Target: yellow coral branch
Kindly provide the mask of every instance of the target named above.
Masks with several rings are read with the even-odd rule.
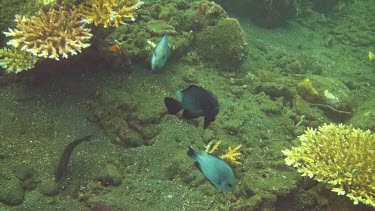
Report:
[[[213,154],[219,147],[220,146],[222,141],[217,141],[213,147],[211,149],[212,144],[216,141],[212,140],[206,147],[205,151],[209,153],[209,154]]]
[[[137,0],[134,1],[130,0],[88,0],[79,6],[80,11],[85,22],[89,23],[93,23],[97,26],[102,24],[105,27],[112,26],[117,27],[121,24],[125,24],[124,20],[129,20],[134,21],[134,13],[143,3],[143,1]]]
[[[242,154],[238,152],[238,151],[242,145],[240,145],[233,149],[230,147],[228,148],[228,152],[224,154],[223,154],[219,157],[235,165],[242,165],[237,159],[238,156]],[[218,141],[216,142],[213,140],[209,142],[205,148],[205,151],[210,154],[212,154],[216,151],[217,151],[222,142],[223,141]]]
[[[237,151],[241,148],[242,145],[241,145],[237,146],[237,147],[233,149],[230,147],[228,148],[228,152],[225,154],[223,154],[220,156],[221,158],[226,160],[230,162],[235,165],[242,165],[237,159],[237,157],[241,155],[242,154]]]

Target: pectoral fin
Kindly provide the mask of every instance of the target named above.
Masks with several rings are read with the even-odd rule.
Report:
[[[164,102],[167,108],[169,114],[174,114],[178,113],[181,109],[180,104],[177,100],[173,99],[174,98],[165,97]]]
[[[209,126],[211,122],[215,120],[215,116],[210,115],[206,115],[208,116],[205,116],[204,123],[204,129],[205,129]]]

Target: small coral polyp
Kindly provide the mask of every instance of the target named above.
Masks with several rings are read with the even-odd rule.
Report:
[[[332,191],[336,192],[340,195],[345,195],[351,199],[355,204],[362,203],[371,206],[375,208],[375,135],[369,131],[364,131],[356,129],[351,126],[330,124],[325,124],[316,130],[314,129],[307,129],[304,134],[299,137],[301,143],[301,147],[292,147],[292,149],[282,150],[283,154],[287,156],[285,160],[287,165],[295,167],[302,176],[308,176],[320,182],[327,183],[332,186]]]
[[[34,56],[59,60],[61,55],[64,59],[71,55],[75,55],[80,52],[84,48],[90,46],[89,40],[93,36],[90,32],[90,29],[85,27],[85,25],[81,20],[79,13],[74,8],[70,10],[66,10],[63,8],[56,9],[58,10],[53,9],[48,12],[41,11],[37,16],[32,16],[30,19],[24,16],[16,15],[15,20],[17,24],[16,29],[9,29],[8,32],[4,32],[5,35],[12,38],[7,44],[24,51],[31,52]]]

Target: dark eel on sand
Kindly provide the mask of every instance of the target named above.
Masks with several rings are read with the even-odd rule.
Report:
[[[61,155],[58,165],[55,171],[55,181],[58,182],[59,182],[63,175],[67,172],[67,168],[70,158],[71,155],[76,146],[85,141],[91,141],[91,139],[93,135],[90,135],[77,139],[72,142],[66,147]]]

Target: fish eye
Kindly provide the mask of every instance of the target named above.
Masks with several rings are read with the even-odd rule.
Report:
[[[234,187],[233,186],[233,184],[229,183],[226,185],[230,188]]]

